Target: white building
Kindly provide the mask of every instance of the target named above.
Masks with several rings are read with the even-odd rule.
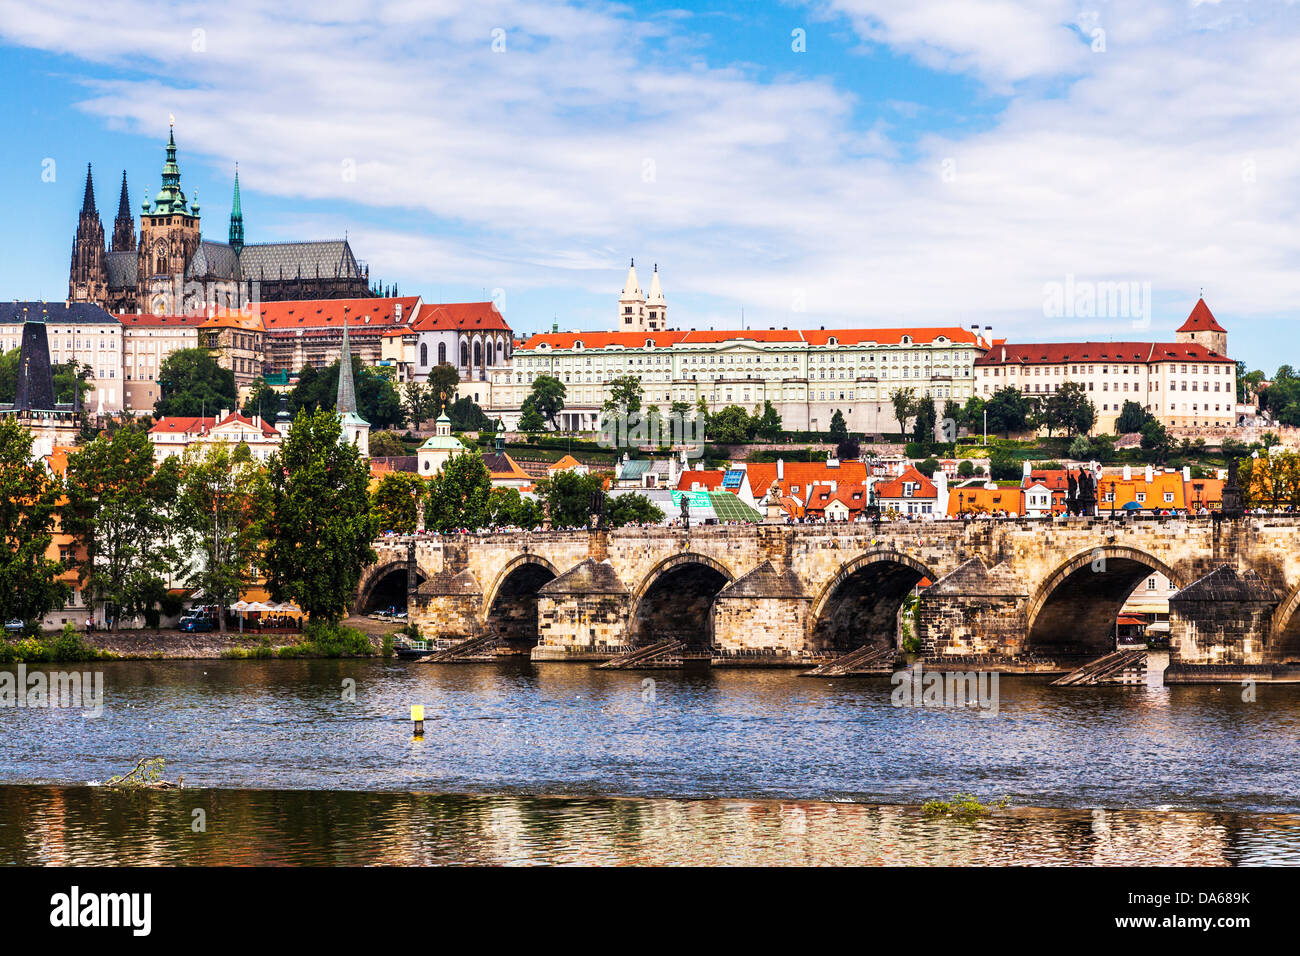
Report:
[[[242,444],[247,446],[254,459],[264,462],[281,447],[282,433],[258,416],[250,418],[223,409],[217,417],[164,417],[149,429],[148,435],[154,446],[154,458],[159,462],[173,455],[182,455],[192,446],[203,447],[224,444],[232,447]]]
[[[123,409],[123,330],[117,319],[100,307],[90,302],[0,302],[0,352],[20,348],[25,316],[44,317],[51,364],[58,365],[76,362],[87,370],[87,381],[94,389],[86,395],[85,406],[88,413],[117,413]]]

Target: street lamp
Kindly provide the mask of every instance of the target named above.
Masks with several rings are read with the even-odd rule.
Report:
[[[988,438],[987,434],[988,430],[987,421],[987,408],[983,409],[984,440],[984,444],[987,448]]]

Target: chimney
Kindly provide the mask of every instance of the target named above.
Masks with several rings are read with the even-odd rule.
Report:
[[[1145,469],[1145,480],[1149,485],[1153,480],[1154,475],[1152,465],[1148,464]]]
[[[1123,480],[1128,481],[1132,480],[1132,475],[1131,466],[1126,463],[1123,468]]]
[[[1191,470],[1190,466],[1184,466],[1183,471],[1183,478],[1184,482],[1191,482]]]
[[[784,477],[784,463],[782,458],[778,458],[777,465],[777,481],[782,481]]]
[[[1025,479],[1031,478],[1032,472],[1032,463],[1027,459],[1023,462],[1022,469],[1022,474]]]
[[[219,422],[225,419],[229,414],[229,409],[222,408],[217,422]]]

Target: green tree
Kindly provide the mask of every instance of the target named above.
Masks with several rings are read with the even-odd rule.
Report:
[[[217,416],[221,410],[237,408],[237,393],[233,371],[221,367],[208,350],[199,348],[176,350],[159,367],[157,379],[161,396],[155,404],[154,413],[158,418],[176,416]]]
[[[983,399],[972,395],[963,406],[959,414],[958,419],[961,424],[965,425],[971,434],[982,433],[983,427],[983,415],[986,403]]]
[[[1151,455],[1155,462],[1163,463],[1168,459],[1171,449],[1171,441],[1164,425],[1153,417],[1141,428],[1141,447]]]
[[[610,496],[606,509],[606,518],[608,526],[617,528],[629,524],[660,524],[664,518],[664,511],[643,495],[632,492]]]
[[[750,441],[758,424],[740,405],[729,405],[712,417],[709,426],[711,436],[714,441],[725,444],[736,444]]]
[[[426,392],[429,398],[428,415],[436,418],[442,415],[456,398],[460,382],[459,376],[455,367],[448,363],[441,363],[430,370]]]
[[[861,457],[861,445],[857,438],[851,436],[839,442],[836,448],[836,458],[842,461],[855,460]]]
[[[253,460],[246,446],[234,448],[216,444],[202,453],[194,446],[185,454],[177,503],[176,528],[189,552],[202,555],[203,561],[188,575],[187,585],[200,588],[223,609],[219,616],[219,630],[225,631],[225,608],[238,599],[241,586],[253,582],[261,551],[261,534],[264,529],[269,488],[265,470]]]
[[[537,483],[537,495],[548,505],[553,528],[573,528],[588,526],[591,511],[592,493],[603,490],[603,476],[593,473],[582,475],[572,471],[563,471]]]
[[[1004,437],[1008,437],[1012,431],[1023,431],[1028,425],[1033,406],[1030,399],[1013,386],[1008,386],[997,390],[985,405],[990,430],[1004,432]]]
[[[939,470],[939,463],[937,459],[931,457],[919,463],[915,466],[918,471],[927,478],[932,478],[936,471]]]
[[[916,400],[915,411],[916,418],[913,437],[915,441],[926,442],[932,442],[936,441],[937,417],[937,410],[933,397],[926,395]]]
[[[975,472],[975,468],[973,464],[970,460],[962,460],[958,466],[958,476],[963,479],[973,477]]]
[[[400,434],[392,430],[370,432],[369,441],[369,453],[372,458],[407,457],[409,454]]]
[[[69,457],[66,475],[67,499],[61,527],[81,544],[84,556],[78,567],[80,581],[91,602],[102,601],[114,629],[124,615],[133,617],[149,608],[165,589],[164,575],[178,564],[178,554],[171,539],[180,473],[180,458],[170,457],[155,469],[152,444],[141,427],[129,425],[101,434]]]
[[[330,411],[299,412],[279,452],[269,459],[270,497],[266,557],[267,585],[274,600],[292,600],[313,619],[333,623],[339,620],[355,596],[363,569],[376,559],[372,544],[378,530],[368,494],[369,468],[354,444],[342,442],[339,418]]]
[[[602,407],[604,411],[627,415],[640,411],[642,403],[643,391],[640,379],[632,375],[625,375],[614,378],[607,385],[608,397]]]
[[[401,396],[388,376],[372,368],[363,366],[359,356],[352,355],[352,366],[358,413],[374,430],[400,426],[403,419],[403,405]],[[339,374],[339,360],[319,371],[309,366],[299,371],[299,382],[290,395],[288,411],[296,417],[300,411],[334,410],[336,404]]]
[[[845,441],[848,437],[848,430],[844,416],[841,410],[837,409],[833,412],[829,427],[829,437],[832,442],[837,443]]]
[[[905,439],[908,432],[907,421],[916,414],[915,390],[909,387],[895,390],[890,395],[890,400],[902,435]]]
[[[452,432],[473,432],[494,431],[495,427],[493,422],[472,399],[463,396],[454,400],[450,407],[446,412],[450,421]]]
[[[783,429],[782,419],[771,401],[764,399],[763,410],[758,422],[756,432],[758,437],[766,441],[774,441],[779,438]],[[678,403],[674,403],[675,410]]]
[[[1016,480],[1022,477],[1022,465],[1020,461],[1003,451],[996,451],[990,457],[990,477],[996,481],[1009,481]]]
[[[467,529],[473,531],[490,526],[489,500],[492,488],[488,471],[481,456],[472,450],[451,457],[429,481],[425,507],[425,527],[431,530],[444,533]]]
[[[532,499],[523,497],[517,488],[493,488],[489,496],[488,506],[489,524],[493,527],[517,527],[532,530],[541,523],[542,517],[540,510]]]
[[[537,376],[533,383],[528,397],[540,415],[548,422],[552,429],[557,428],[556,418],[565,406],[566,387],[557,377],[543,374]]]
[[[530,435],[539,434],[545,430],[546,422],[542,415],[538,410],[533,398],[530,396],[524,399],[521,408],[521,417],[519,423],[519,430]]]
[[[430,391],[422,384],[412,380],[404,384],[401,391],[403,412],[407,422],[411,428],[418,430],[425,419],[430,415],[433,403],[431,399]]]
[[[259,378],[251,387],[248,398],[242,409],[242,413],[247,417],[251,418],[256,415],[260,415],[263,420],[273,423],[279,409],[280,395],[265,380]]]
[[[1037,421],[1048,428],[1049,437],[1054,430],[1064,431],[1068,439],[1089,432],[1096,422],[1096,408],[1087,397],[1083,384],[1075,382],[1067,382],[1043,400],[1036,416]]]
[[[1121,434],[1139,433],[1151,416],[1141,404],[1127,399],[1123,404],[1116,423],[1116,430]]]
[[[70,589],[58,578],[64,569],[61,563],[48,557],[60,492],[59,483],[51,477],[41,463],[31,459],[32,434],[9,416],[0,416],[0,622],[16,619],[32,624],[65,601]]]
[[[1081,461],[1088,459],[1092,449],[1089,439],[1084,435],[1079,435],[1072,442],[1069,449],[1069,454],[1071,458]]]
[[[391,531],[400,534],[411,534],[417,529],[420,506],[426,493],[425,482],[416,473],[393,471],[385,474],[371,495],[371,507],[376,519],[378,532]]]

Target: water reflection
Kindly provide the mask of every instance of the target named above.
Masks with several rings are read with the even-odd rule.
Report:
[[[400,793],[217,790],[123,793],[85,787],[4,787],[0,789],[0,863],[35,865],[268,865],[272,864],[401,865],[455,864],[748,865],[1216,865],[1300,863],[1300,818],[1293,816],[1134,811],[1013,809],[970,824],[927,818],[918,808],[805,802],[428,795]],[[207,832],[195,833],[190,827],[195,807],[207,812]]]

